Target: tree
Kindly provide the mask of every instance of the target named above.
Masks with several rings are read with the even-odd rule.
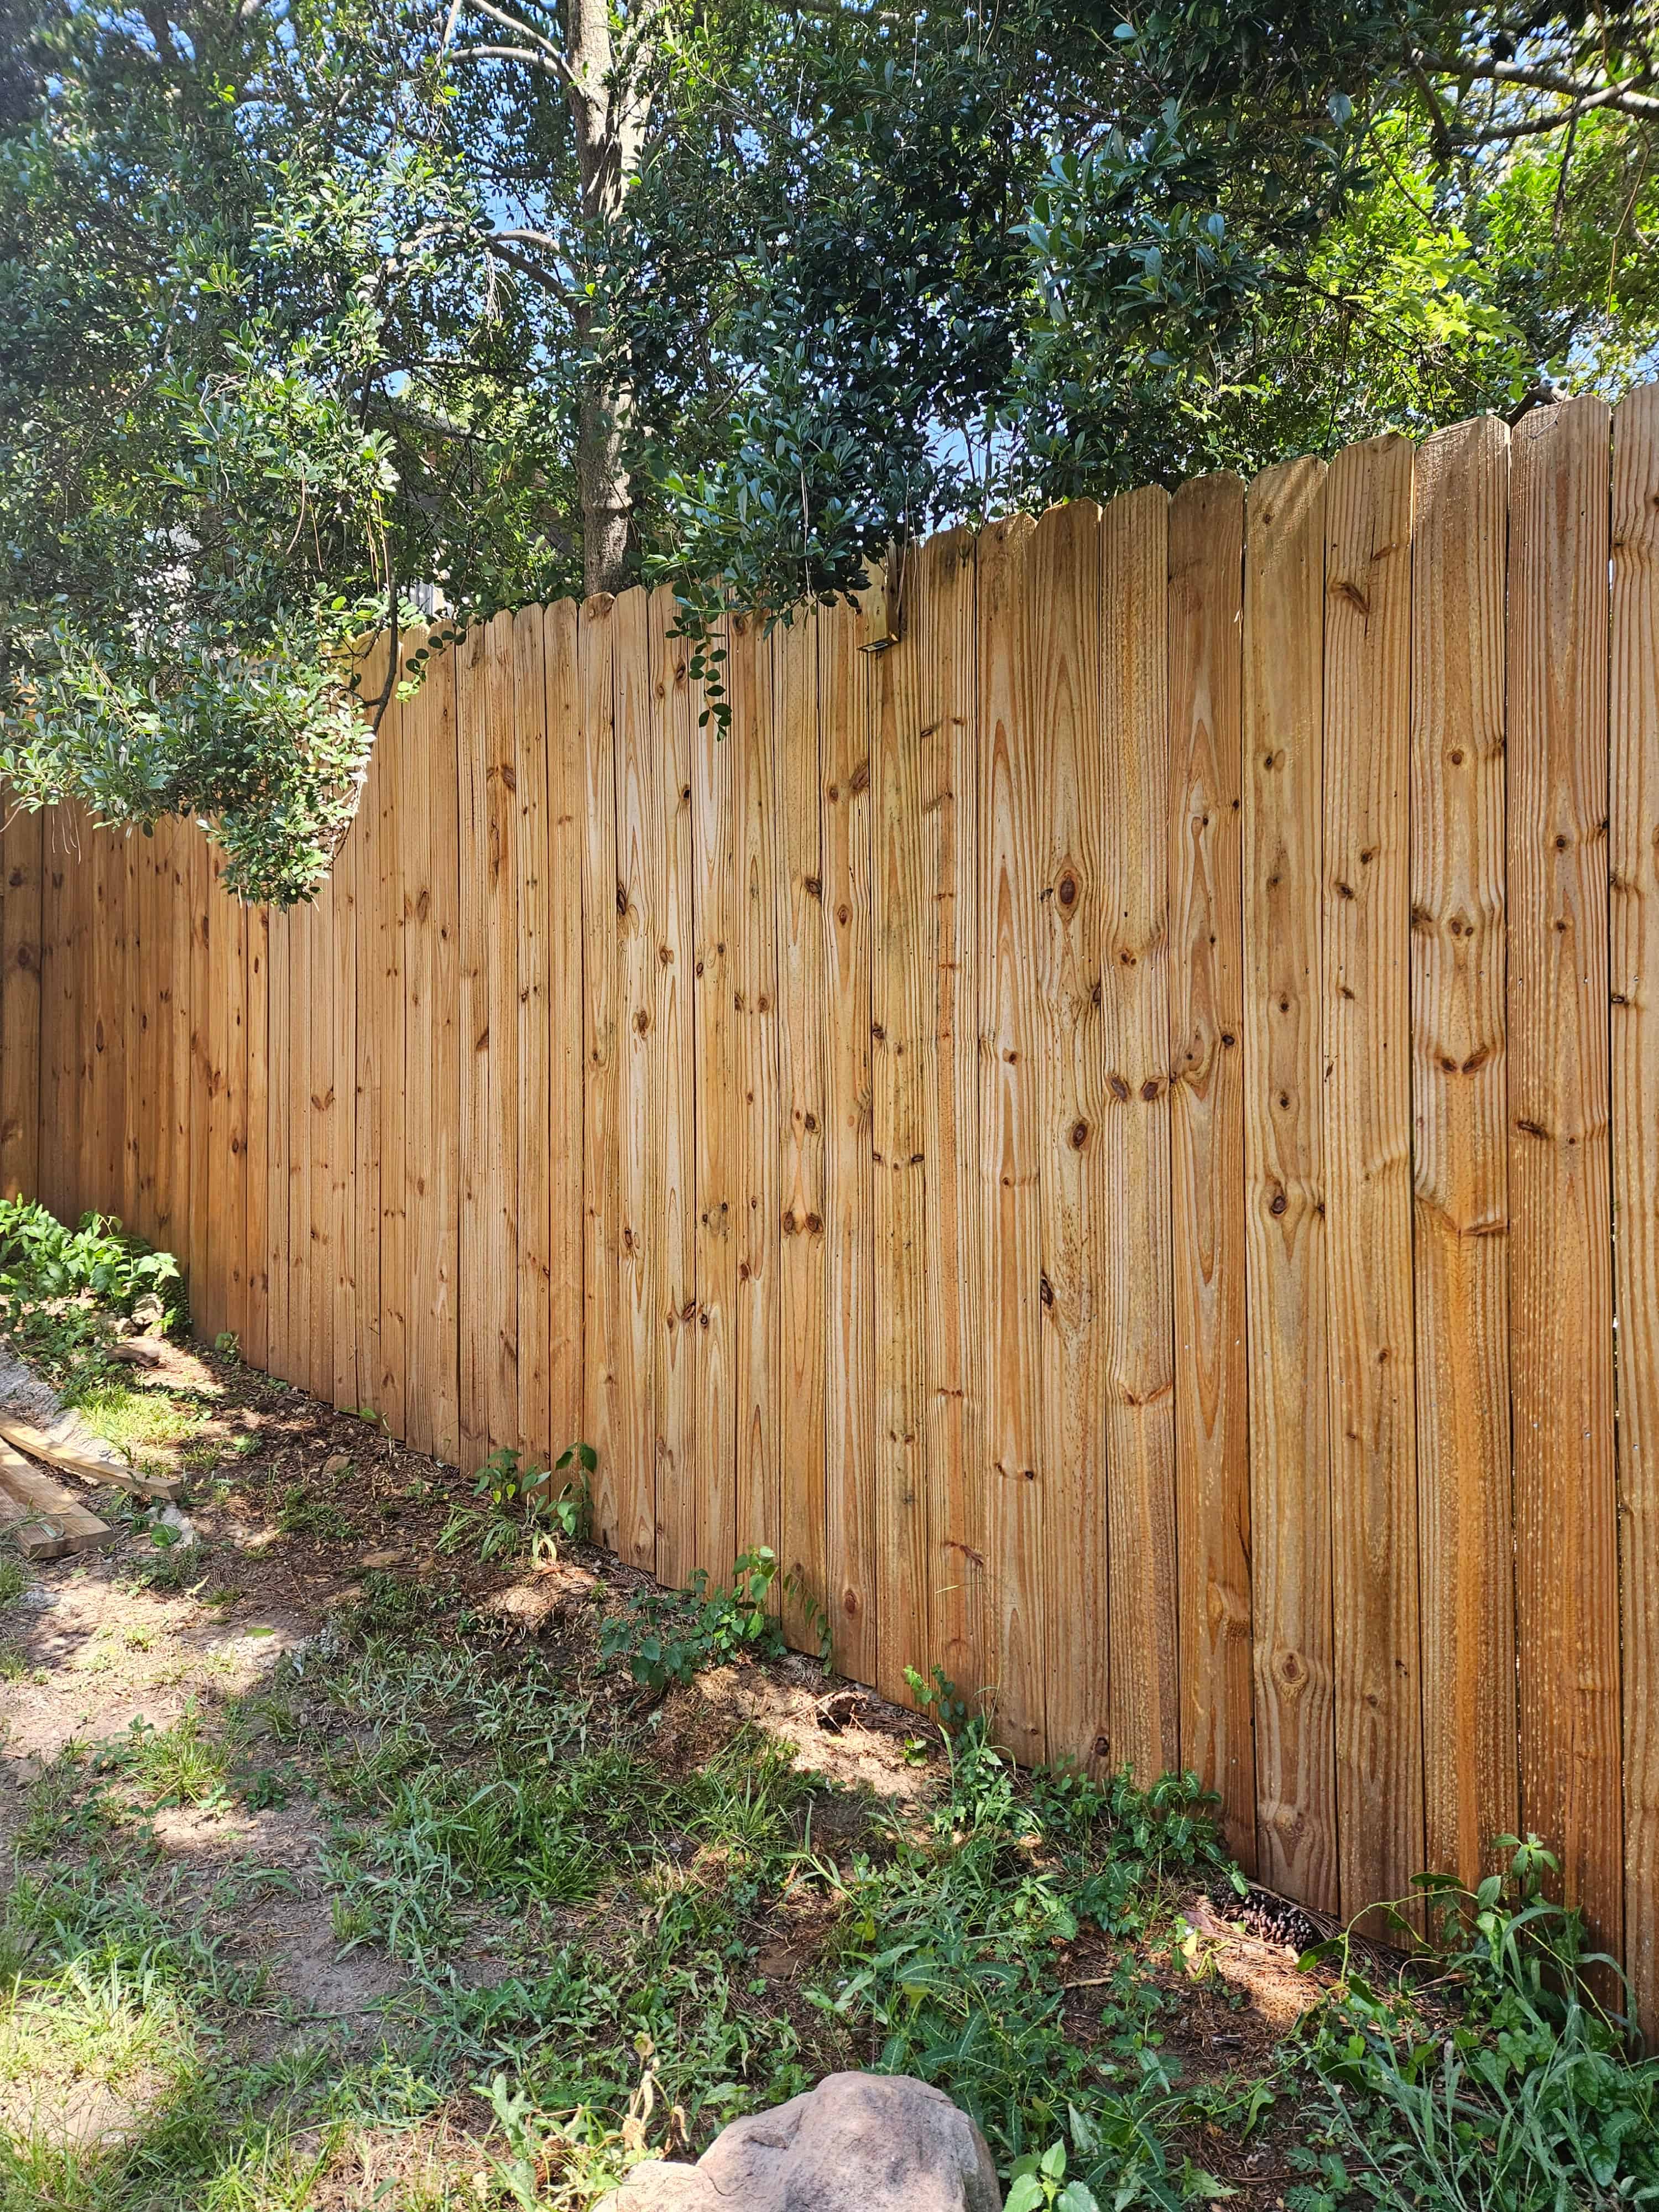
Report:
[[[52,0],[8,0],[0,18],[0,766],[27,804],[75,793],[117,823],[189,810],[213,820],[246,895],[303,896],[325,872],[360,787],[368,738],[342,679],[352,637],[440,599],[457,623],[556,592],[668,576],[703,641],[730,599],[772,610],[850,587],[890,538],[1007,506],[1315,448],[1395,421],[1418,428],[1483,405],[1518,406],[1547,379],[1617,386],[1659,335],[1652,254],[1656,3],[1466,10],[1410,0],[1177,2],[1103,15],[1089,0],[1013,0],[992,12],[830,0],[150,0],[130,15]]]

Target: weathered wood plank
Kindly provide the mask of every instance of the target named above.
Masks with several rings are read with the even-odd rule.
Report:
[[[1644,2036],[1659,2034],[1659,1613],[1652,1597],[1659,1584],[1659,386],[1629,395],[1614,412],[1612,492],[1611,813],[1610,824],[1613,1163],[1618,1328],[1625,1791],[1625,1958]]]
[[[860,652],[865,619],[859,610],[842,604],[818,616],[823,793],[822,798],[824,1045],[827,1120],[824,1153],[826,1246],[824,1388],[826,1492],[826,1601],[837,1666],[857,1680],[870,1680],[876,1668],[874,1465],[874,1339],[872,1303],[874,1174],[871,1129],[872,975],[869,659]]]
[[[979,846],[978,1019],[981,1037],[980,1113],[983,1249],[979,1278],[988,1486],[985,1617],[998,1734],[1020,1759],[1033,1764],[1045,1750],[1043,1534],[1045,1468],[1041,1464],[1041,1237],[1036,992],[1042,837],[1038,783],[1038,743],[1029,647],[1034,523],[1016,516],[984,531],[978,545]]]
[[[416,727],[414,703],[399,701],[393,692],[377,736],[369,784],[359,809],[370,829],[358,937],[360,1094],[356,1151],[359,1308],[372,1322],[359,1336],[360,1378],[366,1402],[396,1436],[408,1433],[407,1385],[410,1368],[407,1132],[409,1102],[406,1065],[407,1005],[404,967],[407,929],[404,880],[410,842],[407,805],[410,780],[409,757]],[[401,683],[414,639],[406,632],[398,637],[397,682]]]
[[[549,1142],[550,1158],[549,1422],[555,1455],[583,1435],[583,935],[582,884],[585,795],[578,618],[575,603],[563,600],[544,610],[544,665],[548,719],[547,867],[550,889],[548,989],[549,1048]]]
[[[733,1218],[737,1256],[734,1311],[738,1401],[736,1487],[738,1544],[741,1550],[782,1545],[782,1517],[778,1391],[780,1220],[779,1183],[775,763],[780,724],[773,694],[771,646],[759,618],[733,617],[728,676],[731,689],[736,899],[735,1051],[738,1182]]]
[[[1411,931],[1417,1421],[1426,1865],[1474,1883],[1493,1866],[1492,1838],[1518,1831],[1510,1430],[1506,1022],[1504,1000],[1504,644],[1508,432],[1492,417],[1441,433],[1419,447],[1415,460],[1411,813]]]
[[[683,1587],[697,1562],[696,1474],[697,1361],[696,1071],[694,1004],[696,953],[692,759],[702,690],[690,678],[690,642],[676,635],[679,611],[672,588],[661,587],[650,601],[655,732],[652,787],[659,865],[652,1018],[655,1051],[652,1114],[655,1139],[652,1195],[661,1261],[659,1304],[654,1333],[655,1487],[657,1573],[670,1586]]]
[[[656,1554],[656,1419],[654,1386],[658,1317],[665,1302],[660,1221],[653,1174],[658,1040],[653,1029],[661,894],[653,787],[656,748],[649,596],[638,587],[618,597],[614,613],[616,822],[618,926],[618,1123],[615,1173],[618,1210],[617,1380],[612,1445],[617,1508],[617,1550],[632,1564],[652,1570]]]
[[[244,1355],[250,1364],[263,1370],[269,1364],[269,1301],[270,981],[270,910],[250,908],[245,918],[246,1011],[246,1311],[243,1342]]]
[[[1324,1091],[1339,1875],[1342,1911],[1407,1895],[1424,1852],[1413,1295],[1409,970],[1412,446],[1391,435],[1346,448],[1331,464],[1326,485],[1323,1016],[1327,1071]]]
[[[585,833],[582,887],[584,963],[584,1260],[585,1433],[599,1458],[594,1484],[594,1531],[599,1542],[617,1547],[623,1525],[617,1457],[621,1415],[617,1402],[617,1346],[620,1316],[617,1261],[621,1230],[616,1165],[620,1132],[621,1000],[619,909],[623,898],[619,879],[617,842],[614,680],[615,601],[605,594],[585,601],[580,611],[580,652],[585,772]]]
[[[290,1082],[293,1017],[289,985],[289,962],[293,921],[285,910],[270,915],[268,957],[268,1023],[269,1059],[266,1084],[269,1134],[266,1157],[265,1264],[268,1282],[266,1361],[270,1373],[286,1379],[297,1379],[293,1322],[293,1269],[289,1237],[290,1155],[293,1139]]]
[[[518,1108],[516,1137],[518,1164],[518,1437],[526,1454],[547,1467],[569,1437],[555,1436],[550,1413],[552,1160],[550,1146],[550,928],[549,727],[543,609],[527,607],[513,617],[517,789],[511,868],[517,884]]]
[[[931,542],[921,564],[919,609],[937,686],[935,703],[918,738],[922,804],[921,861],[928,902],[926,945],[930,1018],[928,1079],[924,1089],[922,1146],[927,1163],[924,1192],[924,1452],[930,1503],[929,1657],[972,1703],[988,1680],[983,1610],[987,1536],[982,1434],[983,1374],[977,1346],[984,1321],[976,1297],[981,1190],[977,1168],[980,1084],[975,981],[977,866],[976,546],[970,532],[957,530]]]
[[[926,1680],[931,1666],[929,1589],[934,1562],[925,1450],[926,1217],[925,1102],[931,1055],[931,925],[922,851],[921,731],[933,717],[932,643],[921,608],[922,553],[908,552],[901,584],[908,632],[902,644],[876,658],[872,681],[872,855],[871,922],[872,939],[872,1100],[874,1260],[877,1686],[889,1698],[908,1702],[907,1668]]]
[[[11,809],[0,832],[0,1197],[34,1197],[39,1194],[41,1105],[41,968],[43,816]]]
[[[1330,1474],[1328,1425],[1321,975],[1324,465],[1313,460],[1283,464],[1255,480],[1247,495],[1243,776],[1245,1152],[1258,1866],[1263,1881],[1328,1911],[1338,1905],[1332,1692]]]
[[[1133,826],[1106,816],[1107,747],[1125,738],[1103,721],[1103,690],[1102,513],[1093,501],[1078,501],[1042,515],[1031,542],[1025,641],[1035,756],[1037,890],[1034,1024],[1041,1270],[1040,1389],[1043,1621],[1048,1753],[1085,1761],[1127,1755],[1111,1739],[1107,1430],[1109,1221],[1128,1196],[1114,1184],[1109,1201],[1103,1022],[1115,980],[1102,966],[1112,930],[1107,910],[1133,859],[1119,848]]]
[[[1255,1797],[1251,1672],[1250,1517],[1244,1247],[1242,818],[1243,631],[1244,487],[1236,476],[1201,478],[1176,492],[1170,510],[1168,661],[1171,1212],[1176,1367],[1176,1453],[1180,1565],[1181,1762],[1218,1791],[1227,1844],[1248,1873],[1255,1869]]]
[[[464,1468],[477,1468],[489,1453],[490,1395],[496,1348],[491,1328],[492,1297],[489,1282],[493,1137],[489,921],[490,851],[489,624],[470,629],[459,645],[455,672],[459,835],[459,954],[460,1060],[460,1192],[458,1300],[459,1340],[459,1448]]]
[[[1608,1107],[1607,684],[1609,417],[1602,401],[1583,398],[1526,417],[1512,435],[1509,549],[1508,1002],[1513,1437],[1522,1821],[1559,1850],[1567,1895],[1583,1905],[1601,1942],[1617,1954],[1624,1919]]]
[[[1110,1596],[1109,1759],[1132,1763],[1142,1786],[1179,1763],[1179,1699],[1170,1191],[1167,671],[1168,495],[1157,489],[1122,495],[1104,509],[1102,538],[1102,719],[1105,734],[1105,809],[1112,849],[1100,953],[1105,1082],[1101,1109],[1106,1188],[1113,1194],[1104,1240],[1105,1408]]]

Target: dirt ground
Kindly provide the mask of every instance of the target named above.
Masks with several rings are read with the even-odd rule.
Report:
[[[551,1563],[486,1565],[467,1553],[440,1553],[439,1533],[473,1488],[463,1474],[225,1356],[170,1345],[136,1390],[192,1407],[188,1436],[144,1455],[185,1467],[184,1541],[158,1547],[145,1513],[112,1488],[88,1498],[122,1533],[112,1550],[40,1565],[0,1620],[0,1852],[22,1868],[40,1854],[42,1808],[62,1786],[66,1857],[75,1856],[73,1778],[106,1747],[237,1717],[240,1784],[149,1810],[145,1836],[174,1900],[239,1968],[258,1969],[260,1996],[233,2030],[243,2060],[267,2060],[325,2027],[338,2053],[372,2046],[388,2013],[413,1987],[408,1966],[375,1942],[341,1940],[330,1868],[329,1759],[263,1733],[259,1698],[278,1672],[303,1687],[308,1653],[326,1647],[331,1626],[376,1577],[441,1589],[477,1639],[536,1650],[555,1674],[580,1666],[590,1691],[649,1723],[664,1771],[693,1772],[747,1724],[793,1748],[799,1764],[845,1790],[817,1801],[817,1838],[832,1849],[836,1820],[861,1820],[870,1802],[922,1808],[940,1787],[942,1750],[919,1719],[797,1657],[718,1668],[654,1699],[614,1669],[596,1681],[591,1664],[597,1620],[649,1580],[593,1547],[566,1540]],[[1195,1893],[1186,1900],[1185,1964],[1172,1967],[1168,2046],[1191,2076],[1265,2063],[1318,1993],[1291,1949]],[[451,2202],[417,2179],[476,2167],[489,2113],[462,2094],[413,2129],[356,2131],[349,2178],[293,2201],[313,2207]],[[1212,2141],[1192,2147],[1250,2205],[1279,2206],[1290,2173],[1272,2125],[1246,2145]],[[142,2074],[117,2094],[92,2082],[40,2118],[83,2146],[116,2141],[145,2092]],[[1060,1957],[1067,2022],[1086,2041],[1121,1951],[1086,1930]],[[452,1963],[458,1981],[486,1988],[525,1958],[526,1933],[479,1913]],[[754,1962],[762,1983],[785,1995],[811,1960],[818,1930],[807,1908],[772,1925]],[[538,1940],[556,1940],[560,1917],[548,1911]]]

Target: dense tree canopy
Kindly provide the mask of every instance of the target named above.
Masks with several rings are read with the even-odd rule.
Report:
[[[302,896],[324,872],[361,781],[366,724],[339,683],[347,640],[434,595],[462,622],[499,606],[659,574],[678,585],[696,630],[725,598],[771,608],[848,586],[891,536],[1007,506],[1322,448],[1391,424],[1413,428],[1573,388],[1620,389],[1659,343],[1659,0],[1461,9],[1422,0],[1181,0],[1121,10],[1080,0],[1011,0],[985,9],[808,0],[149,0],[122,13],[64,0],[0,0],[0,760],[26,803],[76,793],[116,822],[187,810],[212,819],[250,896]]]

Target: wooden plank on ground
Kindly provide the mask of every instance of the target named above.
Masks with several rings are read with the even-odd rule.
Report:
[[[923,875],[921,733],[933,711],[931,640],[911,619],[903,642],[876,658],[872,679],[872,855],[871,926],[872,937],[872,1116],[874,1203],[875,1461],[878,1621],[876,1685],[886,1697],[909,1703],[907,1669],[927,1680],[931,1664],[928,1589],[934,1562],[925,1456],[926,1218],[925,1101],[930,1053],[932,920]],[[908,612],[920,591],[921,552],[908,554],[902,588]]]
[[[937,538],[926,550],[919,586],[937,689],[935,707],[920,733],[922,864],[928,899],[927,945],[931,1058],[923,1103],[923,1148],[928,1164],[924,1192],[924,1458],[930,1498],[929,1658],[972,1704],[987,1680],[983,1618],[987,1508],[981,1438],[982,1376],[978,1351],[982,1321],[976,1294],[981,1190],[978,1170],[979,1064],[975,978],[977,917],[976,550],[972,533],[961,529]]]
[[[1258,1867],[1266,1883],[1328,1911],[1339,1902],[1333,1731],[1329,1450],[1328,1428],[1321,983],[1324,464],[1307,459],[1281,465],[1255,480],[1247,495],[1243,777],[1245,1148]]]
[[[615,752],[619,977],[619,1115],[616,1161],[619,1221],[616,1408],[612,1435],[618,1522],[616,1547],[624,1559],[647,1570],[654,1568],[656,1419],[653,1396],[658,1321],[665,1300],[662,1249],[653,1174],[655,974],[660,902],[660,864],[653,787],[657,745],[651,652],[650,601],[643,588],[621,594],[614,610]]]
[[[550,1440],[557,1453],[583,1434],[583,942],[582,885],[585,796],[578,614],[574,603],[565,599],[544,610],[544,681],[548,717],[547,867],[550,889],[548,981],[550,1189],[549,1396]]]
[[[1659,1612],[1652,1595],[1659,1588],[1659,386],[1650,386],[1626,397],[1614,413],[1612,495],[1611,811],[1610,828],[1613,1152],[1619,1371],[1625,1793],[1625,1959],[1644,2036],[1659,2035]]]
[[[1016,515],[982,532],[978,548],[979,1026],[981,1037],[980,1118],[984,1247],[979,1276],[988,1500],[985,1633],[998,1735],[1024,1763],[1036,1764],[1045,1751],[1043,1479],[1040,1413],[1042,1273],[1036,1016],[1042,836],[1038,780],[1039,742],[1030,651],[1033,521]]]
[[[1227,1845],[1247,1873],[1255,1872],[1255,1799],[1251,1670],[1250,1522],[1244,1240],[1242,820],[1243,625],[1244,487],[1237,476],[1212,475],[1182,487],[1170,509],[1168,659],[1171,1212],[1176,1367],[1176,1450],[1180,1568],[1181,1763],[1218,1791]]]
[[[818,617],[821,716],[824,1034],[826,1126],[824,1160],[826,1241],[824,1388],[826,1491],[826,1597],[836,1666],[856,1680],[872,1680],[876,1665],[874,1467],[874,1337],[871,1303],[873,1185],[871,1126],[871,778],[868,748],[870,659],[860,652],[864,617],[845,604],[822,610]]]
[[[38,1195],[41,1093],[41,964],[43,820],[40,812],[7,811],[0,835],[0,1198]],[[0,793],[0,805],[11,810],[11,801]]]
[[[1583,1905],[1600,1943],[1617,1954],[1624,1917],[1609,1149],[1607,806],[1608,410],[1599,399],[1580,398],[1526,418],[1512,434],[1509,548],[1508,961],[1513,1432],[1522,1821],[1559,1852],[1567,1896]]]
[[[1030,603],[1024,633],[1035,745],[1037,890],[1034,1024],[1041,1258],[1042,1577],[1048,1755],[1117,1763],[1127,1752],[1112,1741],[1109,1678],[1107,1412],[1110,1218],[1128,1203],[1128,1192],[1109,1184],[1103,1030],[1116,979],[1103,967],[1105,944],[1115,934],[1108,915],[1129,858],[1115,848],[1133,826],[1106,816],[1107,742],[1102,688],[1102,633],[1114,617],[1102,605],[1102,512],[1085,499],[1052,508],[1039,520],[1030,552]]]
[[[1390,435],[1346,448],[1331,464],[1326,484],[1323,1017],[1327,1070],[1324,1092],[1334,1644],[1334,1700],[1340,1909],[1346,1917],[1376,1901],[1407,1897],[1424,1855],[1412,1241],[1409,830],[1413,450],[1406,438]]]
[[[1426,1866],[1475,1884],[1497,1862],[1492,1838],[1518,1829],[1510,1411],[1506,1030],[1504,994],[1504,655],[1508,431],[1491,416],[1425,440],[1414,461],[1411,927],[1417,1435]]]
[[[1180,1761],[1170,1186],[1167,675],[1168,495],[1151,488],[1122,495],[1105,507],[1102,538],[1102,717],[1105,735],[1105,807],[1110,858],[1101,955],[1105,1085],[1102,1105],[1105,1187],[1112,1194],[1104,1243],[1106,1462],[1109,1509],[1111,1763],[1131,1763],[1143,1788]]]
[[[549,722],[542,609],[532,606],[515,614],[513,627],[517,781],[513,866],[517,883],[518,1030],[518,1321],[519,1437],[525,1453],[545,1468],[568,1438],[554,1437],[550,1413],[551,1164],[550,1150],[550,948]]]
[[[32,1425],[13,1420],[0,1421],[0,1440],[13,1449],[60,1472],[69,1474],[91,1484],[109,1484],[136,1494],[168,1500],[177,1498],[184,1487],[183,1476],[142,1474],[130,1468],[112,1467],[76,1452]]]
[[[118,1534],[79,1501],[69,1489],[4,1444],[0,1444],[0,1487],[21,1510],[21,1517],[7,1516],[6,1526],[26,1559],[50,1559],[111,1547],[118,1540]]]
[[[623,1523],[617,1464],[617,1340],[621,1321],[617,1263],[621,1231],[617,1163],[620,1139],[621,960],[616,803],[615,599],[596,594],[580,609],[580,651],[585,786],[582,906],[584,958],[584,1256],[585,1437],[597,1455],[592,1516],[596,1540],[616,1549]]]
[[[827,1607],[824,1413],[825,1130],[823,865],[819,733],[817,610],[810,609],[773,635],[774,671],[781,711],[776,776],[779,965],[780,1227],[780,1448],[783,1486],[781,1562],[811,1604]],[[816,1650],[818,1633],[800,1596],[785,1600],[785,1629],[796,1646]]]
[[[778,1387],[780,1218],[778,1118],[778,978],[775,876],[776,864],[775,776],[779,726],[770,678],[772,654],[759,617],[734,617],[727,672],[731,690],[735,846],[737,863],[735,1025],[738,1153],[735,1317],[738,1393],[736,1495],[738,1547],[780,1549],[782,1534]]]
[[[671,1586],[683,1586],[697,1559],[695,1465],[697,1366],[694,1004],[695,929],[692,829],[692,752],[700,696],[690,677],[690,641],[674,637],[678,607],[671,587],[653,593],[650,610],[655,742],[651,760],[657,905],[651,1007],[654,1052],[652,1067],[653,1201],[660,1267],[652,1391],[654,1416],[657,1575]]]

